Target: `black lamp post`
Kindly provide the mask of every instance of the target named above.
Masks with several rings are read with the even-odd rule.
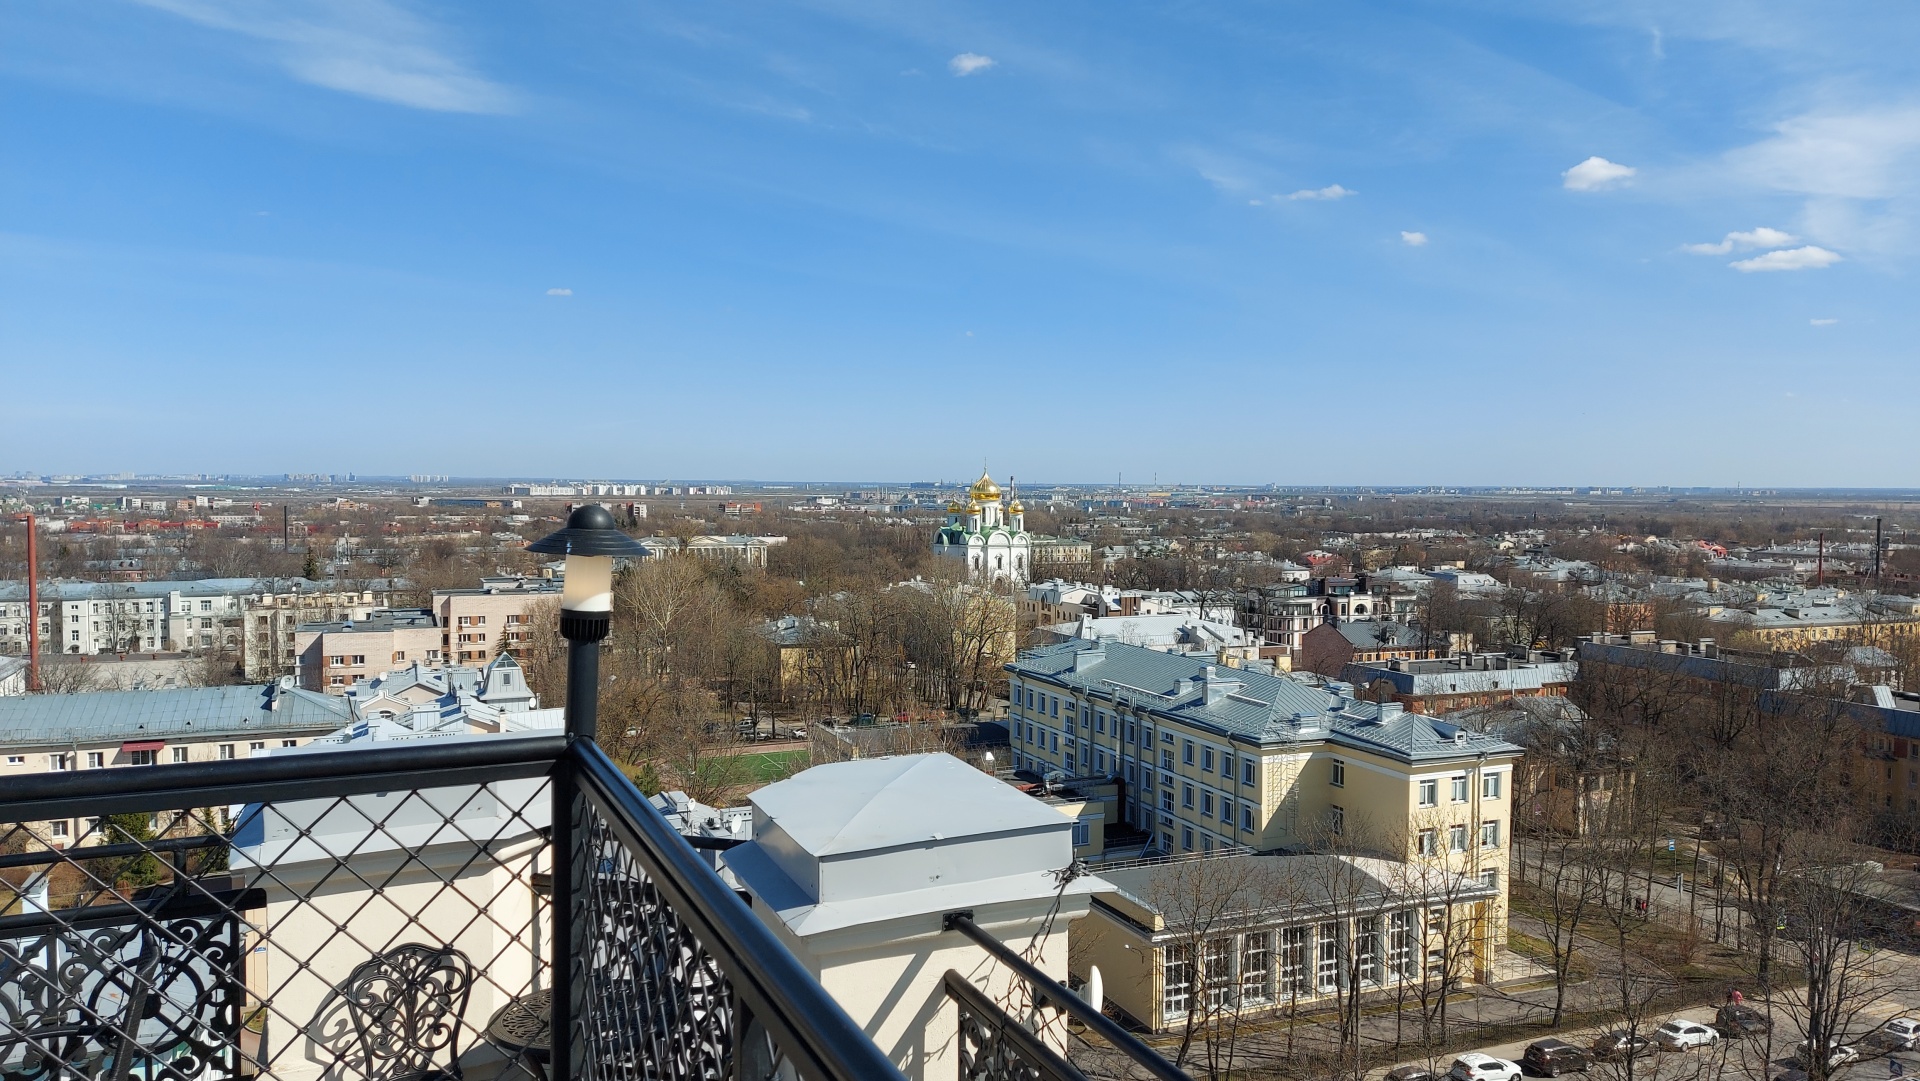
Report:
[[[587,902],[594,859],[586,806],[570,753],[557,763],[551,779],[553,870],[555,898],[551,964],[554,984],[550,1019],[556,1047],[567,1051],[555,1055],[549,1073],[550,1081],[577,1081],[588,1076],[586,1045],[580,1022],[588,1016],[587,987],[582,963],[591,956]],[[619,530],[611,513],[596,503],[573,509],[564,528],[527,546],[530,551],[566,556],[560,631],[569,643],[567,683],[566,728],[568,739],[592,742],[596,736],[600,644],[610,632],[614,557],[644,557],[647,550]]]
[[[645,558],[648,550],[618,529],[613,515],[603,506],[588,503],[573,510],[564,528],[528,545],[528,551],[566,556],[560,632],[569,643],[566,715],[567,734],[572,738],[595,739],[597,732],[597,698],[600,643],[610,632],[613,568],[614,557]]]

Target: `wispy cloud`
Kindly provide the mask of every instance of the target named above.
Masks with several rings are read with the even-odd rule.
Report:
[[[1633,177],[1639,172],[1636,168],[1613,162],[1598,156],[1592,156],[1562,172],[1563,185],[1566,189],[1576,191],[1594,191],[1603,190]]]
[[[266,6],[241,0],[135,0],[211,29],[232,33],[266,45],[281,68],[300,82],[418,109],[470,113],[503,113],[513,111],[514,97],[509,90],[477,73],[450,54],[439,29],[390,0],[341,0],[332,4],[303,0]]]
[[[1743,273],[1798,270],[1823,268],[1842,261],[1842,255],[1817,246],[1809,245],[1803,247],[1773,251],[1752,258],[1736,261],[1728,264],[1734,269]]]
[[[1813,318],[1809,320],[1811,326],[1822,327],[1834,325],[1840,321],[1836,318]]]
[[[1773,136],[1728,154],[1727,162],[1746,180],[1793,193],[1860,199],[1882,199],[1914,192],[1914,168],[1920,165],[1920,109],[1801,116],[1776,123]]]
[[[1337,183],[1318,189],[1301,189],[1283,197],[1289,200],[1337,200],[1352,196],[1358,193]]]
[[[1400,238],[1405,245],[1412,247],[1426,246],[1429,242],[1429,238],[1424,232],[1414,231],[1401,231]]]
[[[1799,238],[1783,231],[1767,227],[1759,227],[1751,231],[1730,232],[1719,243],[1699,243],[1683,245],[1683,250],[1694,254],[1713,255],[1724,255],[1736,250],[1750,250],[1764,248],[1780,248],[1797,242]]]
[[[996,66],[996,61],[991,57],[970,52],[964,52],[953,57],[948,63],[949,70],[957,77],[966,77]]]
[[[548,296],[565,297],[574,295],[571,288],[556,287],[547,289],[545,294]]]

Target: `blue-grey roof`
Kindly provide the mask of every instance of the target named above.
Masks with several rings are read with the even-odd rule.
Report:
[[[296,630],[303,633],[388,632],[398,629],[432,628],[438,624],[431,609],[402,609],[379,609],[371,612],[367,618],[357,620],[317,621],[298,624]]]
[[[1260,744],[1326,742],[1412,762],[1485,754],[1518,754],[1517,745],[1398,707],[1354,700],[1350,684],[1314,683],[1301,678],[1215,666],[1211,661],[1106,641],[1074,640],[1023,652],[1007,671],[1105,698],[1232,739]]]
[[[0,746],[59,746],[82,742],[146,739],[155,740],[257,732],[329,732],[351,721],[351,705],[346,699],[276,684],[246,686],[116,691],[0,697]]]

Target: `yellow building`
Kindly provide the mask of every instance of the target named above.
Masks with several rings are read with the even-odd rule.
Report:
[[[1089,916],[1071,928],[1069,970],[1083,981],[1099,968],[1107,1001],[1154,1032],[1208,1025],[1233,1014],[1249,1019],[1299,1007],[1317,1007],[1350,996],[1397,999],[1407,1006],[1448,994],[1479,975],[1491,951],[1489,910],[1498,903],[1495,887],[1421,863],[1327,854],[1266,855],[1229,853],[1100,869],[1100,877],[1116,889],[1095,895]]]
[[[1359,702],[1348,684],[1218,666],[1208,661],[1105,641],[1074,640],[1025,652],[1010,666],[1012,766],[1044,776],[1111,778],[1119,782],[1119,798],[1109,805],[1116,819],[1151,835],[1148,851],[1171,854],[1241,849],[1263,852],[1316,850],[1377,857],[1459,875],[1492,889],[1487,939],[1504,943],[1506,877],[1514,773],[1521,747],[1386,703]]]

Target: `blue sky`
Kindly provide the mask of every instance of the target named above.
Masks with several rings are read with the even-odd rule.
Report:
[[[437,5],[403,0],[19,0],[0,9],[0,280],[8,413],[0,428],[0,470],[309,471],[661,478],[934,479],[991,466],[1033,481],[1158,477],[1162,482],[1916,485],[1915,210],[1920,200],[1920,9],[1909,3],[1423,2],[923,5],[882,3]]]

